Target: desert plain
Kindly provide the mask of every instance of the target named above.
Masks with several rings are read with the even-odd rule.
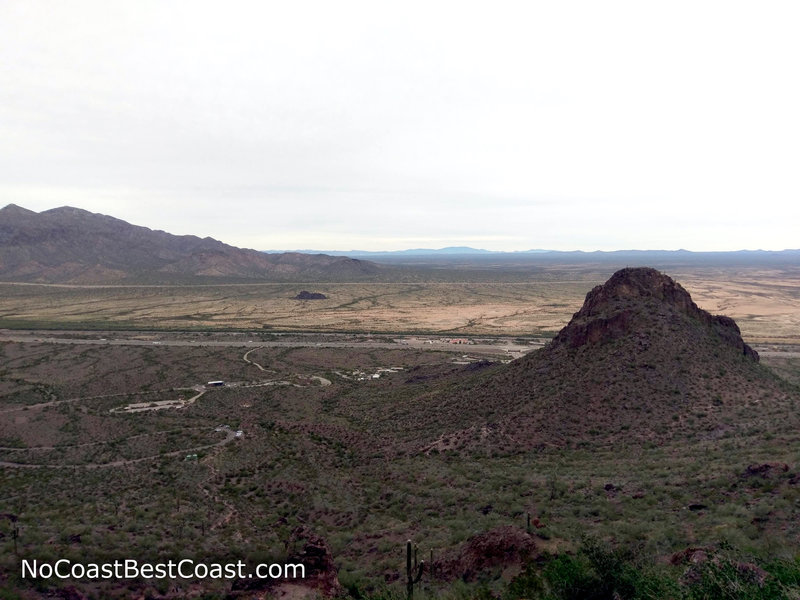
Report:
[[[695,401],[674,393],[683,408],[669,419],[647,398],[624,409],[633,421],[614,423],[613,411],[586,427],[583,414],[566,411],[543,423],[555,431],[568,420],[579,434],[524,449],[496,436],[494,407],[469,396],[485,382],[501,381],[510,360],[534,352],[566,325],[594,286],[602,284],[614,270],[607,265],[568,265],[529,272],[425,271],[415,280],[347,283],[233,283],[213,285],[91,285],[0,284],[0,500],[1,590],[21,598],[76,593],[88,598],[281,597],[290,588],[235,581],[24,581],[17,570],[19,559],[91,561],[128,558],[267,561],[300,556],[311,546],[325,552],[325,571],[296,598],[336,593],[354,598],[404,598],[404,541],[411,538],[436,566],[418,585],[416,598],[584,598],[590,590],[631,577],[631,597],[734,598],[744,588],[758,597],[787,597],[797,588],[800,503],[796,386],[800,380],[800,270],[793,268],[694,266],[662,269],[687,289],[699,307],[735,318],[745,340],[762,355],[755,377],[771,383],[777,374],[785,380],[777,397],[760,392],[753,378],[740,399],[727,383],[732,363],[707,363]],[[630,423],[655,423],[653,439],[632,439]],[[325,294],[325,300],[296,300],[301,290]],[[697,552],[714,557],[705,567],[691,566]]]
[[[211,330],[215,329],[331,332],[420,333],[451,335],[553,335],[568,322],[590,288],[603,283],[614,270],[606,265],[555,266],[532,273],[513,273],[498,280],[493,272],[448,271],[446,275],[424,272],[425,280],[417,282],[347,283],[241,283],[217,285],[124,286],[0,283],[0,327],[22,328]],[[724,314],[735,319],[747,341],[754,343],[800,343],[800,268],[726,267],[682,267],[664,271],[680,282],[700,307],[716,314]],[[325,300],[296,300],[295,295],[307,288],[325,295]]]

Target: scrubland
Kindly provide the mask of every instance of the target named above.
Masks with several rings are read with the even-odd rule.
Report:
[[[680,582],[690,566],[670,558],[691,547],[722,555],[735,574],[739,564],[792,565],[800,539],[800,444],[797,411],[754,406],[740,417],[753,423],[716,438],[702,436],[703,415],[684,414],[685,432],[665,444],[609,443],[591,432],[562,446],[498,452],[489,445],[415,452],[406,416],[423,420],[411,399],[501,367],[482,363],[456,364],[461,354],[379,349],[346,352],[329,348],[255,349],[248,357],[268,370],[262,371],[241,359],[245,349],[194,347],[109,347],[6,343],[1,346],[3,394],[0,409],[0,462],[18,464],[0,469],[0,512],[15,515],[20,537],[14,542],[11,521],[0,521],[4,585],[13,590],[30,588],[15,576],[16,557],[82,560],[183,558],[265,560],[283,555],[292,530],[303,524],[327,539],[343,583],[364,596],[402,594],[404,540],[412,539],[444,565],[473,536],[508,524],[525,531],[527,514],[540,521],[533,534],[542,570],[493,567],[469,583],[424,579],[423,592],[429,596],[470,597],[494,591],[515,598],[513,589],[553,589],[560,569],[568,569],[575,585],[588,585],[597,572],[591,557],[616,557],[615,578],[653,572],[654,581],[686,591]],[[119,415],[110,409],[135,401],[169,399],[211,379],[223,379],[231,385],[210,390],[186,408]],[[132,590],[115,581],[80,585],[95,597],[125,597]],[[151,594],[170,593],[166,583],[130,583]],[[347,375],[390,367],[379,378],[360,381]],[[244,431],[242,438],[228,439],[220,424]],[[208,593],[223,594],[224,583],[209,584]],[[325,387],[309,376],[321,376],[333,382]],[[179,596],[193,588],[178,583]]]

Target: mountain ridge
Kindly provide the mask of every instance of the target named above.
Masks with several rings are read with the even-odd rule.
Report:
[[[100,283],[130,281],[167,282],[184,279],[229,279],[251,281],[289,280],[300,277],[320,279],[358,279],[374,275],[381,269],[371,262],[345,257],[291,253],[269,255],[250,249],[236,248],[210,237],[201,238],[193,235],[176,235],[131,224],[117,218],[68,206],[51,209],[37,213],[11,203],[0,210],[0,278],[9,281],[52,283]]]

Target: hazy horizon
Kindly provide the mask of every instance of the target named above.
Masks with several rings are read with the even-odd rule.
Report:
[[[507,251],[539,248],[588,251],[645,248],[730,251],[746,248],[776,250],[795,247],[800,219],[800,146],[800,82],[791,75],[800,44],[795,28],[800,7],[787,1],[750,8],[721,2],[680,2],[659,6],[630,2],[556,4],[500,3],[487,10],[477,6],[414,2],[392,7],[365,2],[253,3],[129,3],[88,0],[65,4],[12,0],[0,4],[0,61],[4,65],[0,107],[0,204],[15,203],[37,211],[69,204],[170,233],[209,236],[242,248],[398,249],[461,246]]]
[[[462,249],[479,253],[544,253],[553,252],[576,253],[655,252],[723,253],[734,252],[789,252],[800,251],[799,247],[774,249],[758,248],[738,248],[731,250],[696,250],[689,248],[677,248],[673,249],[659,248],[632,248],[586,249],[520,248],[499,250],[483,247],[461,246],[440,246],[425,247],[406,247],[376,250],[367,248],[350,248],[345,250],[325,248],[250,248],[261,252],[270,253],[295,252],[300,253],[327,253],[346,254],[350,253],[369,254],[413,253],[417,251],[429,253]],[[198,235],[193,233],[183,234],[177,234],[159,227],[130,223],[135,226],[143,226],[153,230],[159,230],[175,235]],[[13,205],[26,210],[34,210],[15,203],[11,203],[0,208],[6,208]],[[64,205],[33,211],[38,213],[68,206]],[[81,207],[71,207],[83,210],[89,210]],[[225,243],[230,243],[218,238],[214,238]],[[111,217],[120,218],[113,215],[106,215]]]

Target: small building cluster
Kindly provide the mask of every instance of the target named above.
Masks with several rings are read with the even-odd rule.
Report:
[[[228,432],[232,429],[229,425],[225,424],[221,424],[214,429],[215,432]],[[243,438],[243,430],[237,430],[233,433],[235,438]]]
[[[345,379],[360,381],[365,381],[379,379],[382,375],[399,372],[404,370],[403,367],[382,367],[370,372],[357,369],[345,373],[338,371],[333,371],[339,376]]]

